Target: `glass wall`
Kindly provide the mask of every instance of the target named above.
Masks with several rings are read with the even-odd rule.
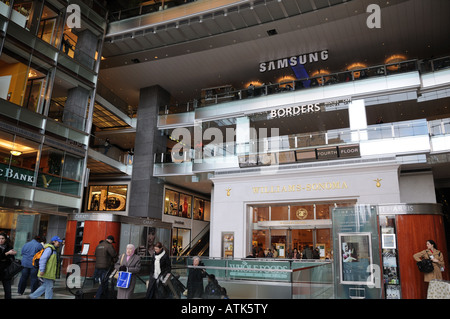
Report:
[[[84,158],[69,154],[63,151],[44,145],[39,165],[39,171],[36,186],[56,191],[75,195],[79,195],[81,186]]]

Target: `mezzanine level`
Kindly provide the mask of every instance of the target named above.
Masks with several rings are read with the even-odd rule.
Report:
[[[198,173],[242,169],[284,165],[289,169],[289,165],[315,167],[334,164],[339,165],[344,164],[346,160],[377,161],[381,158],[395,159],[399,163],[427,163],[426,154],[436,154],[450,152],[450,118],[436,120],[428,121],[424,119],[371,125],[364,129],[353,130],[349,129],[330,130],[323,132],[316,132],[308,134],[298,134],[265,138],[260,139],[241,144],[234,142],[211,144],[199,149],[183,149],[178,153],[155,154],[154,175],[159,177],[175,175],[194,175]]]
[[[427,61],[411,60],[398,63],[372,66],[367,68],[328,74],[287,82],[263,85],[252,89],[247,88],[236,90],[229,89],[216,92],[212,91],[197,99],[181,104],[164,106],[160,108],[158,120],[158,129],[171,129],[179,127],[190,127],[202,122],[232,118],[289,107],[319,103],[327,103],[345,100],[370,99],[372,104],[377,104],[377,98],[404,93],[411,95],[420,102],[421,96],[427,96],[427,98],[441,98],[443,93],[449,96],[448,89],[450,82],[450,56]]]

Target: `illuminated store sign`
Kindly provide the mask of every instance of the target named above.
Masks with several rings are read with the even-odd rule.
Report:
[[[308,113],[312,113],[319,112],[323,110],[332,110],[341,107],[347,107],[350,102],[351,104],[351,98],[342,99],[325,102],[306,104],[307,105],[294,106],[276,109],[270,111],[270,118],[273,119],[277,118],[293,116],[297,116]]]
[[[271,118],[283,117],[288,116],[296,116],[302,114],[309,113],[318,112],[321,110],[320,106],[318,103],[314,104],[313,104],[298,106],[284,108],[273,110],[271,110],[270,115]]]
[[[302,54],[298,56],[289,57],[267,62],[260,63],[259,67],[259,71],[262,73],[268,71],[278,70],[289,67],[293,67],[299,65],[304,65],[310,63],[322,61],[326,61],[328,58],[328,50],[321,50],[323,51],[311,52],[313,53]]]

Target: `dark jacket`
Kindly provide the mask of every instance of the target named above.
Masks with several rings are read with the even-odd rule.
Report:
[[[100,243],[96,248],[95,252],[96,262],[96,266],[94,266],[98,269],[107,269],[114,264],[117,258],[117,253],[112,245],[112,244],[105,240],[104,240],[100,242]]]
[[[3,280],[4,271],[11,263],[15,258],[13,255],[5,255],[8,251],[12,249],[12,248],[9,244],[5,244],[5,245],[0,246],[0,280]]]
[[[191,299],[192,298],[202,298],[204,292],[203,283],[203,278],[207,277],[206,276],[206,272],[203,269],[199,268],[194,268],[189,270],[189,274],[187,284],[188,293],[187,298]]]

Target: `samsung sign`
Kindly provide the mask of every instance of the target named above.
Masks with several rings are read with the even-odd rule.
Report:
[[[268,62],[263,62],[259,64],[259,71],[262,73],[268,71],[278,70],[289,67],[293,67],[299,65],[304,65],[310,63],[322,61],[326,61],[328,58],[328,50],[321,50],[323,51],[311,52],[313,53],[302,54],[298,56],[294,56],[276,60]]]

